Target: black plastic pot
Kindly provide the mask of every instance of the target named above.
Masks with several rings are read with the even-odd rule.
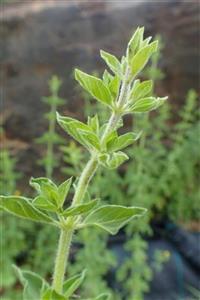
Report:
[[[200,291],[200,233],[194,233],[187,231],[176,225],[171,223],[165,223],[160,226],[154,224],[154,237],[148,240],[148,251],[149,263],[151,264],[156,250],[170,251],[170,259],[164,264],[161,272],[154,272],[154,276],[150,286],[150,292],[145,296],[144,300],[179,300],[194,299],[190,292],[190,286]],[[119,266],[123,263],[130,254],[124,250],[123,245],[125,241],[125,236],[123,233],[109,241],[109,247],[117,255]],[[115,290],[120,290],[122,289],[116,281],[115,276],[116,270],[113,269],[108,276],[108,280],[111,287]]]

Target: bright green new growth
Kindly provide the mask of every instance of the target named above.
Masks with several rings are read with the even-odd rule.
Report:
[[[107,123],[100,125],[99,116],[89,117],[86,124],[75,119],[57,114],[57,120],[60,126],[72,137],[89,151],[91,157],[74,185],[75,190],[71,205],[66,208],[64,204],[72,183],[72,177],[59,185],[55,185],[49,178],[32,178],[29,183],[39,194],[33,199],[15,196],[1,196],[0,205],[3,209],[17,216],[39,222],[48,223],[59,228],[61,233],[55,264],[52,287],[37,275],[29,272],[16,269],[24,286],[24,300],[39,299],[45,300],[66,299],[72,299],[74,293],[84,279],[85,271],[64,282],[64,278],[72,237],[75,231],[88,226],[97,226],[112,234],[116,234],[118,230],[135,217],[141,217],[147,210],[139,207],[128,207],[116,205],[101,205],[99,200],[86,200],[86,191],[88,195],[88,187],[99,166],[111,169],[116,168],[129,158],[122,150],[140,138],[140,133],[134,133],[130,132],[122,135],[118,134],[118,129],[123,126],[123,117],[128,114],[148,112],[155,109],[164,103],[167,98],[160,98],[152,97],[152,81],[140,82],[136,77],[143,69],[152,55],[157,49],[157,42],[150,42],[150,38],[143,40],[144,28],[138,28],[128,44],[126,55],[120,61],[114,56],[102,50],[101,55],[111,70],[112,74],[105,70],[102,80],[75,69],[75,78],[86,91],[94,98],[110,108],[111,115]],[[89,300],[104,300],[109,299],[109,295],[103,294]],[[51,89],[55,96],[59,85]],[[52,121],[52,129],[56,125]],[[53,114],[56,107],[53,105]]]

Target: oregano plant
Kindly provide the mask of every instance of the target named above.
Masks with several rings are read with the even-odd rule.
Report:
[[[60,235],[51,285],[34,272],[20,270],[17,266],[15,269],[24,288],[23,300],[34,300],[38,299],[45,300],[66,300],[73,299],[78,288],[82,283],[88,271],[84,269],[81,273],[66,279],[65,275],[69,253],[73,236],[77,231],[89,226],[96,226],[114,235],[125,225],[134,218],[140,217],[147,211],[143,207],[129,207],[118,205],[102,205],[100,199],[89,199],[89,185],[99,166],[110,169],[116,169],[129,158],[123,150],[134,142],[140,137],[140,133],[129,132],[120,135],[118,131],[123,125],[123,117],[128,114],[148,112],[157,108],[165,102],[166,98],[152,97],[152,81],[142,82],[138,79],[138,75],[144,68],[150,58],[157,50],[158,41],[151,42],[151,38],[143,39],[144,28],[137,28],[128,44],[126,54],[119,60],[113,55],[104,51],[100,52],[101,56],[108,66],[110,71],[105,70],[102,79],[87,74],[77,69],[75,71],[75,78],[86,91],[95,99],[110,109],[110,117],[105,124],[101,124],[99,114],[88,118],[86,124],[71,117],[62,116],[57,113],[57,121],[63,129],[89,152],[90,158],[77,179],[69,178],[58,186],[49,178],[42,177],[30,179],[30,184],[38,194],[32,199],[20,196],[0,196],[0,208],[10,213],[29,220],[45,223],[58,228]],[[70,206],[66,207],[65,202],[71,187],[75,190]],[[83,300],[106,300],[110,297],[103,292],[95,298]]]

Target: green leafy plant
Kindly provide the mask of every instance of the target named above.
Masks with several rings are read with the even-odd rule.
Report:
[[[36,139],[36,142],[43,145],[44,153],[44,157],[39,160],[39,164],[43,166],[45,171],[45,176],[52,178],[56,167],[59,165],[59,160],[60,158],[57,154],[59,145],[63,143],[62,137],[57,133],[56,128],[56,110],[66,102],[66,101],[59,96],[59,92],[62,85],[62,82],[57,75],[53,75],[50,79],[48,83],[50,91],[50,96],[44,97],[42,99],[44,103],[50,107],[50,111],[44,114],[44,119],[47,119],[48,123],[48,130],[40,137]],[[48,261],[45,259],[47,255],[54,255],[54,251],[55,245],[57,238],[56,229],[52,228],[45,224],[39,224],[33,223],[32,228],[30,231],[31,235],[37,234],[37,240],[31,242],[28,251],[29,255],[26,264],[29,268],[34,271],[40,268],[40,274],[43,276],[48,277],[51,270],[53,266],[53,261]],[[46,251],[43,251],[44,247]]]
[[[82,169],[83,165],[83,161],[85,158],[84,152],[83,154],[83,149],[77,145],[74,141],[70,141],[68,145],[64,146],[64,145],[60,147],[61,150],[63,154],[63,161],[64,165],[61,169],[61,170],[65,175],[77,177],[80,173]]]
[[[15,191],[16,187],[16,181],[20,176],[20,174],[16,172],[15,173],[16,159],[12,157],[7,149],[2,149],[0,152],[0,161],[1,159],[0,172],[1,177],[0,183],[0,187],[1,193],[6,194],[12,193]]]
[[[166,251],[157,251],[154,256],[154,260],[151,265],[148,261],[148,241],[144,238],[153,234],[151,226],[151,221],[153,217],[155,206],[162,202],[159,194],[162,188],[162,180],[157,185],[154,178],[162,173],[164,155],[167,155],[167,150],[163,144],[163,138],[166,133],[167,124],[165,123],[169,117],[169,108],[166,104],[152,120],[148,115],[144,114],[137,115],[135,119],[139,131],[145,127],[145,132],[140,139],[138,147],[129,151],[129,156],[132,160],[127,169],[123,180],[121,183],[121,189],[127,189],[127,203],[142,203],[149,211],[148,217],[143,219],[143,222],[138,222],[136,227],[128,226],[126,230],[127,241],[124,246],[126,250],[130,255],[117,271],[117,280],[123,284],[126,299],[136,300],[143,299],[145,294],[149,291],[149,285],[153,278],[155,271],[162,269],[162,264],[169,259],[170,254]],[[144,89],[153,88],[158,81],[162,79],[164,75],[158,66],[163,45],[160,36],[156,36],[159,41],[159,50],[151,56],[151,64],[144,70],[143,75],[151,79],[143,82]],[[154,131],[154,136],[151,135]],[[155,161],[157,162],[155,166]]]
[[[115,203],[122,205],[125,203],[129,205],[142,202],[144,207],[148,207],[148,214],[151,218],[142,218],[142,222],[138,222],[131,232],[127,229],[124,235],[128,240],[125,244],[126,251],[131,253],[120,267],[117,267],[117,276],[119,281],[123,283],[124,290],[127,290],[125,298],[143,299],[144,295],[149,289],[149,285],[155,271],[160,271],[164,262],[169,259],[170,254],[166,251],[161,251],[157,250],[154,256],[154,260],[150,265],[148,261],[148,243],[144,237],[153,233],[150,224],[154,207],[160,202],[162,207],[162,202],[157,195],[157,190],[161,191],[162,182],[159,181],[151,192],[150,200],[148,196],[149,188],[152,183],[152,176],[156,176],[151,171],[157,167],[156,174],[162,172],[163,159],[162,155],[167,156],[167,150],[163,144],[163,136],[167,133],[169,136],[169,126],[166,122],[169,118],[169,109],[166,104],[153,119],[149,119],[145,113],[136,115],[135,116],[136,121],[134,125],[138,127],[138,133],[145,127],[145,132],[139,142],[139,146],[134,149],[130,148],[129,155],[131,162],[124,168],[119,171],[113,170],[100,169],[90,186],[90,192],[93,197],[97,197],[101,196],[106,202]],[[98,286],[102,286],[103,281],[105,289],[109,290],[104,279],[112,267],[117,264],[116,259],[112,253],[111,249],[107,248],[108,240],[108,236],[103,232],[104,241],[107,241],[102,249],[102,237],[96,238],[100,235],[97,229],[95,233],[88,228],[88,234],[78,234],[78,241],[85,246],[79,250],[71,269],[73,274],[74,270],[81,270],[86,264],[88,272],[97,284],[90,285],[90,279],[88,275],[85,281],[85,285],[81,288],[81,292],[93,297],[98,291]],[[158,51],[152,55],[150,66],[143,71],[143,75],[155,80],[153,82],[148,80],[143,82],[143,86],[148,90],[163,77],[162,72],[158,67],[158,62],[160,58],[161,45],[159,45]],[[97,101],[95,106],[88,95],[83,92],[83,98],[88,101],[84,116],[98,111],[103,123],[109,112]],[[106,266],[97,272],[92,265],[99,264],[99,257],[111,258],[106,261]],[[122,291],[116,294],[112,291],[113,299],[121,298],[124,295]],[[95,250],[92,255],[92,261],[86,254],[91,252],[91,243]],[[154,132],[155,138],[153,142],[156,152],[152,148],[152,132]],[[78,152],[80,148],[74,145]],[[133,193],[126,192],[133,189]],[[143,188],[141,190],[141,181]],[[65,162],[69,163],[69,159]],[[155,167],[155,159],[157,163]],[[134,186],[139,187],[134,189]],[[66,171],[69,165],[67,165]],[[139,260],[137,254],[139,254]]]
[[[190,300],[195,300],[199,299],[200,295],[200,290],[195,288],[191,286],[188,286],[188,291],[190,291],[191,295],[193,298]]]
[[[1,287],[0,291],[6,289],[10,289],[15,282],[16,278],[12,271],[12,264],[14,260],[19,253],[24,250],[25,246],[25,235],[23,231],[24,227],[23,221],[19,222],[16,218],[8,215],[1,211],[0,214],[0,237],[1,235],[0,244],[0,263],[1,267],[0,269]],[[9,150],[5,146],[7,146],[3,144],[4,148],[0,152],[0,189],[1,193],[8,194],[6,195],[16,192],[16,180],[20,177],[20,173],[16,171],[16,160],[11,154]],[[16,232],[16,228],[20,229]]]
[[[165,192],[169,201],[167,209],[169,215],[172,220],[177,220],[181,223],[185,223],[193,221],[198,221],[200,216],[199,212],[200,208],[199,200],[200,191],[198,183],[198,174],[200,157],[198,136],[200,128],[198,101],[198,95],[194,90],[190,90],[187,95],[185,104],[179,113],[180,121],[175,125],[171,135],[172,144],[170,153],[168,157],[166,172],[168,187]]]
[[[113,294],[113,291],[109,288],[105,278],[105,276],[108,272],[108,269],[116,266],[116,260],[113,254],[107,247],[107,234],[96,228],[87,228],[79,232],[79,233],[76,237],[75,241],[78,246],[77,253],[75,253],[75,262],[71,262],[68,269],[70,275],[72,275],[82,271],[84,266],[87,270],[87,275],[84,281],[84,285],[80,287],[80,294],[86,298],[90,297],[94,297],[99,294],[103,291],[107,293]]]
[[[18,196],[1,196],[0,205],[5,211],[26,219],[51,225],[60,229],[60,236],[53,277],[53,281],[51,286],[38,275],[28,271],[23,271],[18,268],[16,270],[24,287],[24,299],[71,299],[77,289],[83,281],[85,276],[85,271],[70,278],[65,281],[64,279],[72,238],[75,232],[84,228],[95,226],[104,230],[109,233],[114,234],[135,217],[141,217],[147,210],[140,207],[111,204],[102,206],[97,199],[92,200],[87,197],[89,185],[97,170],[101,166],[110,169],[115,169],[128,159],[128,155],[122,150],[138,139],[140,135],[130,132],[120,135],[118,129],[123,126],[122,118],[128,114],[146,112],[156,109],[164,103],[167,97],[159,98],[151,96],[151,83],[147,89],[141,81],[135,78],[143,69],[151,56],[157,50],[158,42],[150,42],[151,38],[143,39],[144,28],[138,28],[128,44],[126,55],[119,61],[115,56],[105,52],[101,52],[102,57],[111,69],[113,76],[106,70],[101,79],[87,74],[79,70],[75,69],[75,77],[82,87],[90,93],[92,97],[106,106],[111,110],[111,116],[106,123],[100,124],[98,115],[88,117],[87,124],[75,119],[57,114],[57,121],[62,128],[79,143],[87,149],[90,154],[90,158],[79,177],[74,184],[74,195],[70,206],[65,207],[65,201],[72,183],[72,177],[57,186],[50,178],[31,178],[30,185],[37,191],[37,195],[34,199]],[[94,299],[108,299],[109,295],[101,294]]]
[[[57,132],[56,134],[56,111],[58,107],[63,105],[65,102],[65,100],[59,97],[58,93],[62,84],[62,82],[55,74],[49,81],[49,87],[51,94],[51,95],[47,97],[43,97],[43,101],[50,106],[50,110],[49,112],[45,114],[45,118],[47,118],[49,122],[48,131],[46,132],[40,137],[36,139],[36,143],[43,144],[48,147],[47,148],[44,157],[40,160],[40,164],[44,165],[45,169],[45,173],[48,178],[51,178],[53,174],[54,166],[55,168],[58,164],[58,160],[54,152],[55,145],[57,144],[61,144],[63,141],[61,137]]]

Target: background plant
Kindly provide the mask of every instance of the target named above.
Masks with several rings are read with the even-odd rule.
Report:
[[[179,114],[180,121],[174,126],[174,130],[171,135],[172,144],[170,153],[168,157],[168,160],[166,176],[168,177],[168,189],[165,191],[167,200],[169,199],[167,208],[169,216],[173,220],[178,220],[185,223],[199,220],[200,215],[199,214],[200,205],[198,200],[200,191],[198,183],[199,176],[198,174],[200,157],[199,148],[199,141],[197,137],[199,133],[200,127],[198,103],[198,95],[194,90],[190,90],[188,93],[185,105]]]
[[[55,167],[58,166],[58,158],[55,154],[55,146],[62,143],[64,141],[63,140],[60,135],[56,132],[56,112],[59,106],[60,106],[64,105],[65,101],[65,100],[59,97],[58,93],[62,84],[62,82],[55,74],[49,81],[49,87],[51,94],[50,96],[42,98],[43,102],[50,106],[50,110],[47,114],[46,112],[44,116],[48,121],[48,131],[46,132],[40,137],[36,139],[36,142],[40,144],[44,144],[46,148],[46,150],[43,158],[39,161],[41,165],[43,165],[45,169],[45,176],[49,178],[52,178],[53,172]]]
[[[44,113],[44,119],[46,120],[48,127],[47,131],[40,137],[36,139],[36,143],[37,143],[43,146],[43,157],[37,162],[44,168],[45,176],[52,178],[56,167],[59,163],[59,155],[57,155],[57,151],[59,146],[63,141],[62,137],[56,132],[56,111],[59,107],[63,105],[65,101],[59,95],[59,93],[62,83],[58,76],[54,75],[49,79],[48,84],[50,92],[50,96],[43,97],[42,100],[46,105],[50,107],[49,112]],[[54,255],[57,238],[56,230],[52,228],[45,224],[41,224],[33,223],[28,235],[32,236],[30,243],[28,251],[28,256],[25,264],[29,270],[38,271],[36,270],[40,269],[40,274],[46,278],[48,278],[53,267],[53,261],[46,260],[46,256],[50,257]],[[35,234],[37,234],[37,239],[33,239]],[[43,250],[45,247],[45,253]]]
[[[0,250],[1,252],[0,257],[0,261],[1,269],[0,267],[1,289],[1,293],[6,290],[11,288],[15,282],[16,278],[12,271],[12,263],[16,258],[20,252],[24,251],[25,247],[25,236],[24,229],[25,229],[23,220],[19,222],[15,217],[6,215],[4,212],[0,212]],[[0,169],[0,193],[9,195],[8,194],[16,192],[16,182],[20,175],[16,170],[16,166],[17,160],[11,154],[4,143],[3,144],[4,147],[0,150],[0,162],[1,160]],[[1,129],[1,140],[4,133],[2,127]],[[19,230],[15,231],[17,227]],[[15,239],[12,238],[15,236]]]
[[[48,277],[53,266],[53,261],[46,261],[46,255],[50,256],[54,255],[55,244],[57,239],[56,230],[54,230],[45,225],[32,223],[28,223],[24,220],[18,220],[14,217],[1,213],[1,267],[1,283],[5,300],[12,298],[12,290],[16,282],[16,275],[12,269],[12,265],[17,261],[29,269],[35,271],[39,268],[41,275]],[[46,148],[43,159],[39,160],[39,164],[43,166],[45,171],[46,176],[52,177],[54,169],[58,164],[59,158],[56,154],[56,146],[64,140],[56,132],[55,124],[56,122],[56,113],[57,107],[61,106],[64,102],[58,95],[62,82],[55,74],[48,82],[51,94],[49,97],[43,97],[43,102],[50,106],[50,111],[44,114],[44,118],[48,120],[48,131],[39,138],[35,139],[38,144],[43,144]],[[20,192],[16,191],[17,181],[20,176],[16,165],[17,159],[13,158],[6,147],[6,142],[5,142],[1,151],[0,178],[0,186],[1,194],[5,194],[8,195],[13,193],[20,194]],[[4,251],[7,246],[5,245],[10,245],[8,251]],[[37,233],[37,241],[33,238]],[[45,246],[45,254],[43,250]],[[15,293],[15,297],[17,297],[16,292]],[[2,129],[2,135],[4,134]]]
[[[56,112],[59,107],[63,106],[66,101],[58,95],[60,91],[62,84],[62,80],[56,75],[54,75],[49,79],[48,84],[50,92],[50,96],[43,97],[42,100],[46,105],[50,107],[49,112],[45,113],[44,116],[48,125],[48,130],[40,137],[36,139],[36,143],[43,145],[43,158],[38,161],[40,165],[44,168],[45,174],[46,177],[51,178],[54,176],[55,169],[59,164],[59,158],[58,151],[59,147],[64,141],[60,134],[57,133],[56,128]],[[54,261],[46,260],[46,256],[50,257],[54,255],[55,249],[55,245],[57,241],[57,236],[55,228],[52,228],[47,225],[43,224],[34,224],[30,234],[33,235],[37,233],[37,239],[32,238],[32,244],[30,245],[28,261],[26,263],[31,270],[35,271],[40,269],[40,274],[46,278],[48,278],[53,267]],[[45,253],[43,250],[45,247]]]

